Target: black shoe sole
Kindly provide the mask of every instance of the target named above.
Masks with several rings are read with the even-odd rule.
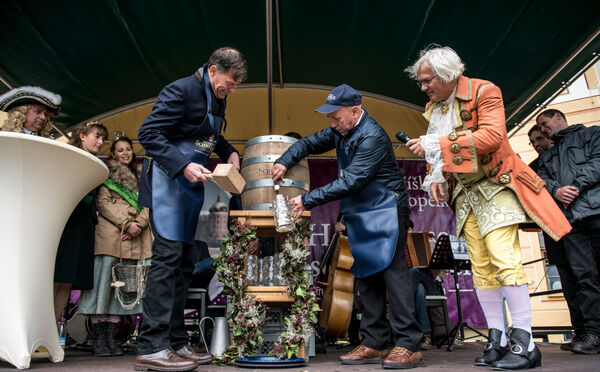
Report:
[[[137,371],[155,371],[164,372],[185,371],[191,371],[196,369],[197,365],[186,369],[176,368],[164,368],[147,365],[137,364],[134,365],[134,370]]]
[[[393,364],[387,363],[389,364],[384,364],[381,366],[385,369],[409,369],[423,366],[424,365],[422,361],[419,362],[409,366],[397,364]]]
[[[381,364],[383,361],[382,357],[377,359],[357,360],[358,361],[352,360],[348,361],[344,361],[340,360],[341,365],[342,364],[349,365],[354,365],[373,364]]]

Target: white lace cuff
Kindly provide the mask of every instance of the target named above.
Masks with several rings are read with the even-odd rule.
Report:
[[[438,135],[434,134],[429,134],[427,135],[421,136],[421,145],[425,152],[425,159],[431,166],[430,172],[423,181],[422,186],[422,190],[430,193],[430,186],[432,182],[443,183],[447,187],[445,179],[443,175],[443,161],[439,139]]]

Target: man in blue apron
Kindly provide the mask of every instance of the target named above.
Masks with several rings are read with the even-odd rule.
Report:
[[[206,64],[192,75],[169,84],[160,93],[152,111],[140,128],[138,138],[146,151],[147,157],[144,161],[140,183],[139,204],[150,208],[151,226],[155,239],[152,249],[152,263],[148,275],[143,300],[143,321],[138,343],[138,355],[135,365],[136,370],[193,370],[197,365],[213,362],[211,354],[198,354],[188,346],[188,336],[184,326],[184,304],[194,265],[192,249],[199,215],[204,197],[204,186],[210,154],[214,151],[222,160],[235,165],[239,170],[239,154],[221,135],[225,115],[226,97],[246,78],[247,70],[245,59],[241,53],[233,48],[225,47],[214,51]]]
[[[331,127],[320,131],[302,139],[290,147],[275,163],[273,169],[273,181],[282,179],[286,171],[301,159],[311,154],[320,154],[335,148],[338,156],[338,177],[332,182],[303,195],[291,199],[294,211],[300,213],[307,209],[339,199],[344,218],[354,261],[352,271],[357,279],[357,287],[364,306],[361,322],[362,345],[339,358],[342,364],[367,364],[382,363],[384,368],[411,368],[422,364],[422,355],[418,348],[422,333],[415,319],[414,297],[410,275],[405,263],[405,251],[409,215],[408,196],[405,190],[403,174],[396,161],[391,142],[383,128],[361,107],[362,99],[360,93],[344,83],[332,90],[323,106],[317,108],[316,112],[325,113],[331,120]],[[395,345],[391,352],[387,347],[391,329]],[[390,306],[389,325],[386,315],[386,293],[389,297]]]

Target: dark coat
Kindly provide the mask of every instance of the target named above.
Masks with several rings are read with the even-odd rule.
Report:
[[[98,190],[98,187],[86,195],[76,206],[68,220],[63,231],[59,244],[55,263],[54,282],[61,283],[71,283],[74,289],[89,289],[93,288],[94,249],[95,239],[95,226],[98,222],[97,215],[97,211],[94,200]]]
[[[567,127],[553,136],[554,147],[542,153],[539,158],[538,169],[538,174],[547,184],[547,189],[556,200],[556,191],[563,186],[572,185],[579,189],[580,195],[564,210],[561,202],[557,203],[567,218],[571,222],[587,217],[600,214],[600,127],[594,126],[588,128],[580,124]]]
[[[305,208],[309,209],[322,204],[347,197],[359,191],[373,180],[393,191],[405,191],[404,176],[396,160],[391,142],[385,130],[364,110],[364,114],[358,123],[344,136],[332,128],[324,129],[300,140],[291,146],[276,162],[282,164],[288,169],[303,158],[311,154],[320,154],[335,148],[337,152],[344,151],[344,146],[352,146],[356,148],[351,164],[342,171],[334,181],[322,187],[313,190],[302,196],[302,202]],[[346,142],[359,127],[364,125],[369,127],[351,143]],[[399,207],[408,207],[408,197],[406,192],[401,192],[399,200]]]
[[[176,178],[191,161],[178,150],[173,144],[179,140],[193,135],[200,127],[206,116],[207,110],[207,100],[204,83],[195,74],[184,78],[180,79],[166,86],[160,93],[151,113],[141,125],[138,136],[139,141],[146,151],[147,156],[153,159],[153,164],[160,167],[171,178]],[[150,162],[147,157],[144,161],[140,182],[139,204],[152,209],[152,173],[149,168]],[[220,134],[214,151],[225,163],[230,154],[237,151]],[[211,88],[212,100],[212,113],[216,116],[225,117],[226,100],[216,99]],[[199,70],[199,76],[204,76],[206,65]]]

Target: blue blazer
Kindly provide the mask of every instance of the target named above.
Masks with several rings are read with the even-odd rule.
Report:
[[[170,83],[161,91],[151,113],[144,121],[139,130],[138,139],[146,151],[147,157],[144,161],[140,182],[139,204],[152,208],[152,177],[150,157],[154,166],[158,166],[170,177],[174,179],[181,174],[185,166],[192,161],[181,153],[173,144],[179,140],[192,136],[200,130],[200,125],[205,119],[207,112],[207,99],[203,80],[199,79],[195,74]],[[220,135],[213,151],[225,162],[231,154],[237,151]],[[213,103],[211,110],[214,116],[224,118],[226,105],[226,99],[216,99],[211,89]],[[208,67],[206,63],[198,72],[199,77],[207,78],[206,71]]]

